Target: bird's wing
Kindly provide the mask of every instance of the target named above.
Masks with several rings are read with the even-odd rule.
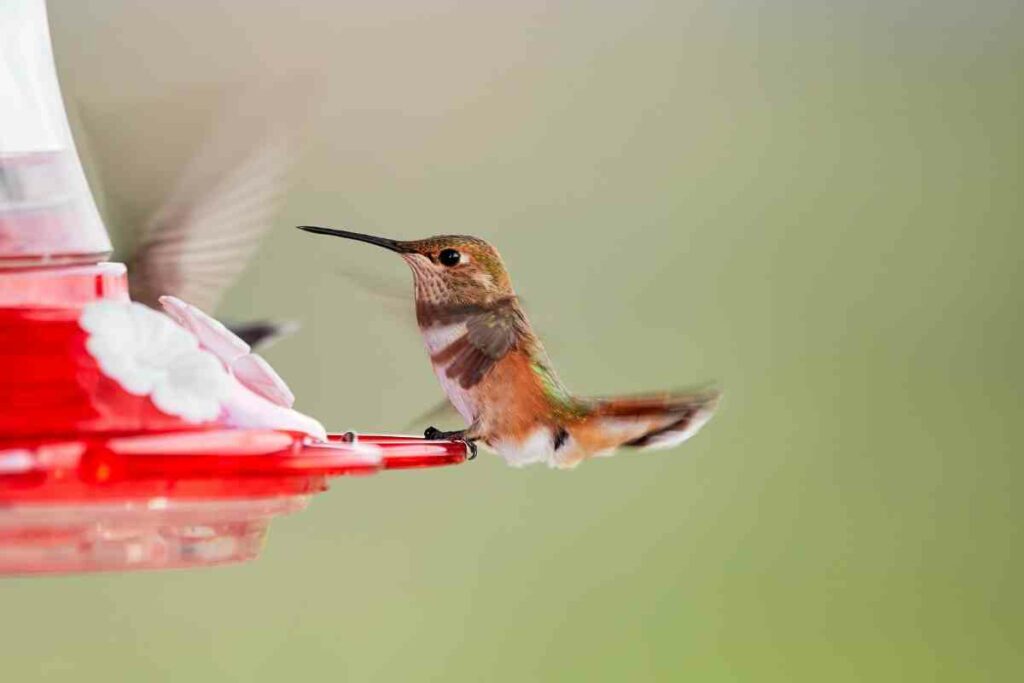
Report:
[[[455,408],[449,400],[446,398],[432,406],[427,410],[410,420],[404,428],[404,430],[411,430],[416,428],[423,429],[423,425],[432,425],[438,422],[458,421],[462,419]]]
[[[434,362],[446,366],[445,374],[467,389],[479,383],[493,366],[515,348],[527,329],[524,317],[514,298],[508,298],[491,305],[463,305],[440,307],[433,311],[431,321],[435,324],[465,323],[466,333],[432,356]]]
[[[129,268],[132,298],[154,307],[159,296],[169,294],[190,302],[202,309],[212,311],[225,290],[242,271],[270,226],[281,200],[292,155],[288,140],[281,134],[252,141],[241,154],[220,154],[218,150],[196,158],[177,189],[149,221]]]
[[[415,330],[416,323],[410,288],[406,286],[401,286],[396,282],[369,271],[352,268],[340,268],[334,271],[336,275],[346,280],[359,289],[375,298],[374,308],[384,310],[393,317]]]
[[[289,173],[298,153],[298,144],[311,124],[322,83],[319,77],[290,78],[286,81],[274,78],[220,93],[222,102],[199,147],[161,204],[142,225],[134,257],[128,263],[133,298],[156,307],[158,295],[171,294],[211,312],[226,289],[243,270],[269,228],[284,199]]]

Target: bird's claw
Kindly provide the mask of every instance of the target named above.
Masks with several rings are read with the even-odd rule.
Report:
[[[428,440],[451,440],[460,441],[465,444],[469,452],[466,460],[472,460],[476,458],[478,453],[477,446],[474,439],[466,439],[464,431],[443,431],[431,426],[426,429],[424,433],[424,438]]]

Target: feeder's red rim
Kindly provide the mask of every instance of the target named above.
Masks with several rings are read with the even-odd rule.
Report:
[[[12,309],[14,313],[40,308],[54,308],[78,310],[88,303],[106,299],[128,302],[129,298],[127,283],[126,268],[124,264],[113,262],[102,262],[90,265],[76,263],[82,256],[69,255],[52,257],[42,264],[28,256],[10,256],[0,257],[3,276],[0,280],[0,307]]]
[[[183,476],[322,475],[342,474],[354,469],[369,470],[438,466],[461,463],[466,459],[467,449],[464,443],[456,441],[429,441],[418,437],[345,433],[329,434],[327,442],[318,442],[302,434],[279,430],[214,429],[105,436],[81,436],[63,439],[0,440],[0,476],[33,472],[57,472],[80,468],[83,464],[106,465],[107,473],[100,472],[99,480],[153,476]]]
[[[457,464],[466,461],[467,449],[463,442],[429,441],[421,438],[377,435],[330,434],[327,442],[316,442],[304,434],[275,430],[210,429],[206,430],[119,435],[0,441],[0,505],[22,502],[47,501],[122,500],[151,496],[196,499],[244,498],[274,495],[303,495],[325,490],[327,477],[373,474],[381,470],[424,468]]]

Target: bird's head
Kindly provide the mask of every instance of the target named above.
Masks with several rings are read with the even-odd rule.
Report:
[[[497,250],[480,238],[462,235],[441,235],[418,240],[402,241],[337,229],[314,226],[297,226],[303,230],[319,234],[331,235],[373,244],[397,253],[409,264],[413,272],[417,300],[432,303],[478,304],[514,295],[509,277]]]

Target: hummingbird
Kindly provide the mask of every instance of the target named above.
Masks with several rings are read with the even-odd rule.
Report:
[[[475,458],[478,441],[500,455],[513,467],[543,462],[554,468],[571,469],[589,458],[610,455],[620,448],[653,449],[677,446],[698,431],[711,417],[720,395],[714,389],[605,398],[583,398],[570,393],[556,373],[541,342],[530,325],[497,249],[478,237],[459,235],[442,235],[419,240],[403,241],[320,226],[298,226],[300,230],[373,244],[399,254],[412,269],[417,322],[433,368],[449,400],[468,425],[464,429],[446,432],[430,426],[424,433],[425,438],[464,440]]]

